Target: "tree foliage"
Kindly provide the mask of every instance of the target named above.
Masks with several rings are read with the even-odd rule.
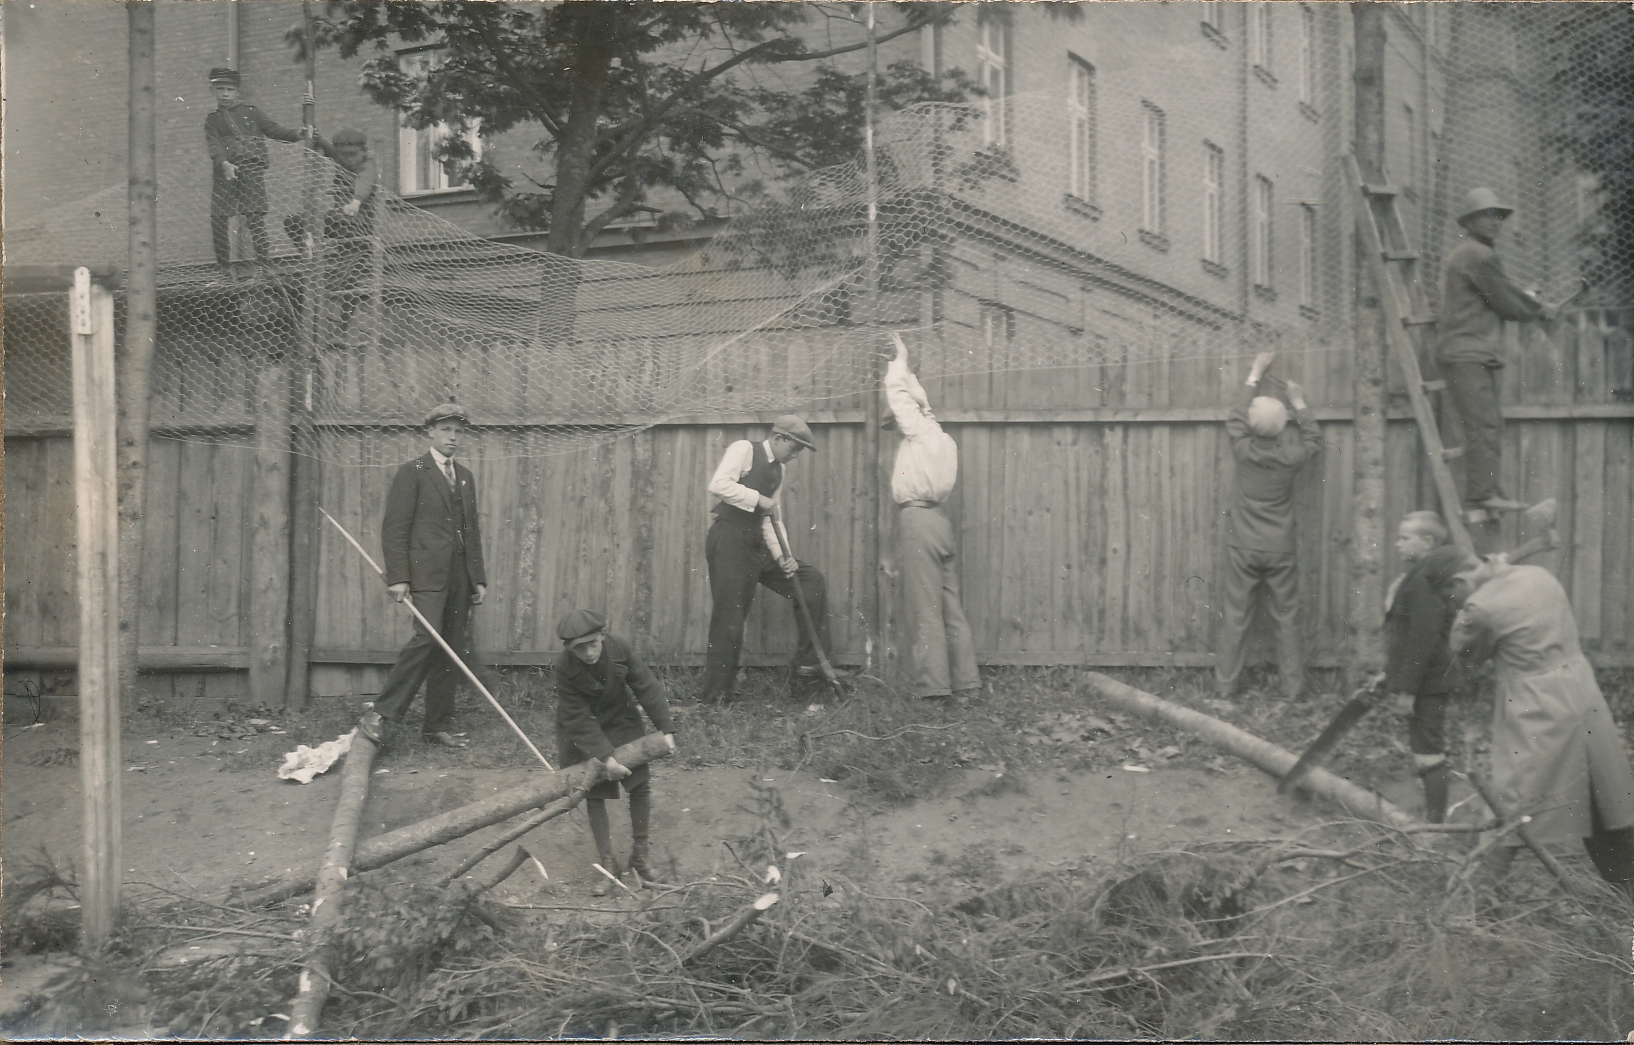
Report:
[[[346,58],[367,52],[360,84],[373,101],[397,109],[411,127],[448,126],[439,157],[461,165],[472,187],[513,226],[546,231],[546,249],[577,258],[606,225],[645,209],[655,189],[677,192],[698,216],[710,217],[728,182],[744,177],[749,157],[759,157],[781,173],[795,173],[849,159],[860,148],[865,77],[824,63],[865,49],[858,5],[783,3],[586,2],[553,4],[477,2],[409,3],[351,0],[330,3],[314,28],[318,47],[333,46]],[[899,107],[923,100],[960,100],[972,87],[957,69],[935,78],[911,63],[894,63],[880,73],[880,104]],[[483,135],[541,132],[531,146],[540,168],[521,184],[486,156],[475,156],[464,134],[477,127]],[[953,5],[904,2],[877,37],[881,43],[954,18]],[[398,48],[439,45],[439,64],[423,76],[407,76],[398,65]],[[784,70],[816,64],[814,85],[793,93],[761,82]],[[821,18],[845,23],[844,43],[815,50],[807,41],[820,38],[808,23]],[[305,44],[299,28],[288,35],[298,54]]]

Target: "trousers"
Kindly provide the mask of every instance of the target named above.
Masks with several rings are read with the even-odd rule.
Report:
[[[461,672],[416,620],[415,634],[399,653],[374,707],[381,716],[400,725],[422,684],[426,687],[422,733],[428,735],[448,730],[454,718],[456,690]],[[470,657],[470,629],[473,591],[463,551],[455,554],[446,585],[442,590],[410,592],[415,606],[438,631],[453,650],[469,664]]]
[[[224,268],[231,263],[230,238],[230,221],[232,214],[212,213],[210,220],[213,250],[218,265]],[[266,212],[243,213],[244,222],[249,231],[258,259],[267,259],[270,255],[270,245],[266,224]]]
[[[1452,362],[1439,365],[1450,395],[1464,427],[1464,483],[1463,501],[1467,506],[1503,496],[1499,482],[1502,422],[1499,399],[1498,368],[1475,362]]]
[[[708,700],[727,698],[734,692],[745,625],[758,586],[764,586],[788,600],[794,597],[794,581],[784,575],[761,536],[759,520],[718,516],[706,537],[706,558],[713,601],[704,678],[699,699]],[[830,648],[826,608],[826,581],[822,573],[805,563],[798,563],[796,575],[816,630],[814,636],[797,610],[796,615],[799,642],[794,661],[797,666],[817,665],[816,642],[827,652]]]
[[[932,697],[980,687],[973,636],[961,602],[957,559],[952,525],[939,508],[903,507],[898,514],[898,554],[912,654],[914,695]]]
[[[1298,569],[1295,555],[1291,553],[1259,551],[1232,546],[1228,548],[1222,624],[1216,648],[1215,667],[1218,689],[1229,692],[1243,669],[1252,593],[1256,587],[1264,586],[1268,610],[1275,624],[1282,688],[1289,697],[1297,696],[1304,688],[1304,668],[1298,615],[1299,611]]]

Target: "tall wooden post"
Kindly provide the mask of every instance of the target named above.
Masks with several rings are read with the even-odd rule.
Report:
[[[1347,612],[1352,672],[1368,670],[1382,664],[1383,548],[1387,538],[1384,514],[1386,410],[1384,313],[1378,298],[1389,289],[1375,285],[1358,237],[1354,386],[1354,473],[1350,584]],[[1365,182],[1383,182],[1384,148],[1386,13],[1382,5],[1359,3],[1351,5],[1354,30],[1355,157]],[[1358,199],[1352,199],[1351,206],[1366,205]]]
[[[251,698],[259,705],[281,704],[286,698],[288,659],[287,637],[290,581],[290,543],[289,520],[290,478],[290,369],[282,360],[268,361],[256,376],[256,449],[252,481],[251,584],[249,595],[249,681]]]
[[[78,683],[80,690],[80,758],[83,810],[84,856],[80,887],[84,943],[89,951],[103,947],[118,924],[120,908],[121,824],[119,629],[120,580],[117,475],[113,296],[107,289],[92,284],[89,271],[83,267],[75,270],[71,299],[72,338],[71,359],[75,431],[74,441],[78,584],[80,608]]]

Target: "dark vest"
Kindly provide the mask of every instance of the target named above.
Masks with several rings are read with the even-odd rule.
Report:
[[[757,441],[752,444],[754,463],[748,472],[741,477],[738,482],[764,496],[772,497],[780,487],[783,476],[783,466],[767,458],[765,446]],[[765,513],[758,510],[753,512],[745,511],[722,500],[716,504],[713,510],[721,519],[750,522]]]

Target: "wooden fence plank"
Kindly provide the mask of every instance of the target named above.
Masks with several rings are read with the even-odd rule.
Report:
[[[1574,524],[1572,540],[1572,603],[1580,634],[1585,641],[1596,642],[1601,638],[1602,587],[1606,509],[1605,493],[1607,425],[1602,422],[1590,422],[1576,426],[1574,437]],[[1625,516],[1629,505],[1624,502]]]
[[[1606,436],[1605,503],[1613,508],[1604,514],[1602,569],[1601,649],[1610,651],[1626,650],[1634,645],[1634,600],[1630,594],[1634,589],[1634,513],[1627,508],[1634,503],[1634,425],[1609,425]]]

